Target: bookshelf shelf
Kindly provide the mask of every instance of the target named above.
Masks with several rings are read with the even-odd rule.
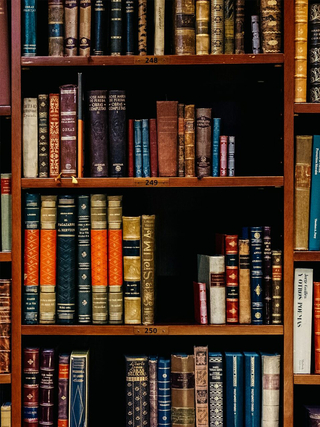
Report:
[[[0,384],[11,384],[11,374],[0,374]]]
[[[295,251],[294,254],[294,261],[320,261],[320,251]]]
[[[11,106],[0,106],[0,116],[10,116],[11,114]]]
[[[304,374],[295,374],[294,377],[294,384],[297,385],[320,385],[320,375],[312,374],[308,375]]]
[[[0,252],[0,262],[11,262],[12,258],[11,252]]]
[[[294,106],[294,112],[297,113],[311,113],[309,114],[316,113],[320,113],[320,104],[318,103],[295,103]]]

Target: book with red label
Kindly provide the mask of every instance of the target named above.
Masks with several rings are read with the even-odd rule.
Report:
[[[60,172],[60,123],[59,112],[60,108],[59,93],[50,93],[49,96],[49,177],[53,178],[58,176]]]
[[[193,281],[194,299],[194,305],[195,321],[199,324],[208,324],[207,307],[207,298],[206,283],[202,282]]]
[[[226,283],[226,319],[227,323],[239,323],[239,280],[238,249],[238,235],[231,235],[227,234],[225,238],[225,261]]]

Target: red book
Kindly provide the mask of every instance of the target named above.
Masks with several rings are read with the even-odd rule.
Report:
[[[149,130],[150,152],[150,159],[151,173],[151,177],[158,177],[158,157],[157,136],[157,122],[155,118],[151,118],[150,120],[149,118]]]
[[[128,122],[128,176],[130,177],[134,177],[134,119],[129,119]]]
[[[315,374],[320,374],[320,282],[314,282],[314,287],[313,291],[314,295],[314,348],[314,370]]]
[[[227,166],[228,146],[228,136],[222,135],[220,137],[220,163],[219,161],[220,167],[220,177],[228,176],[227,175]]]
[[[77,176],[77,147],[78,143],[77,116],[77,85],[64,85],[60,87],[60,163],[61,176]]]
[[[199,324],[208,324],[207,309],[206,285],[205,283],[195,281],[193,282],[194,296],[194,301],[195,321]]]
[[[225,259],[226,281],[226,319],[227,323],[239,323],[239,288],[238,245],[238,235],[226,235],[225,240]]]
[[[49,96],[49,177],[53,178],[58,176],[60,172],[60,127],[59,108],[60,110],[59,93],[50,93]]]
[[[1,37],[0,50],[0,77],[1,75],[0,84],[0,105],[10,106],[10,80],[9,43],[8,20],[8,13],[7,0],[0,0],[0,33]]]

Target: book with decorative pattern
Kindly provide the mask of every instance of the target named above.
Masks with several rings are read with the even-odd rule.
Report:
[[[195,379],[195,411],[196,425],[198,427],[207,427],[209,424],[209,409],[208,402],[209,404],[208,366],[208,346],[194,346]]]
[[[235,46],[235,0],[225,0],[224,3],[224,54],[233,54]]]
[[[79,3],[79,56],[90,56],[91,48],[91,24],[92,4],[92,0],[80,0]]]
[[[224,0],[211,0],[211,54],[224,54]]]
[[[220,167],[219,163],[220,155],[220,136],[221,118],[213,118],[213,126],[212,147],[212,176],[217,178],[220,174]]]
[[[39,416],[39,393],[40,351],[39,347],[23,347],[23,360],[22,365],[23,375],[22,379],[23,397],[22,406],[23,404],[23,422],[25,427],[33,427],[38,426]]]
[[[141,178],[142,176],[142,120],[136,119],[134,121],[134,161],[135,169],[134,167],[135,173],[135,177]]]
[[[64,54],[67,56],[76,56],[78,53],[78,45],[79,41],[78,36],[78,20],[79,4],[79,0],[65,0],[64,3]]]
[[[194,304],[195,320],[198,324],[208,324],[207,305],[207,293],[206,284],[205,282],[201,282],[193,281],[194,300]]]
[[[142,324],[147,325],[151,325],[155,323],[155,276],[156,278],[155,269],[155,234],[156,226],[155,228],[156,216],[154,215],[142,215],[141,218],[141,284]]]
[[[136,26],[135,17],[135,1],[133,0],[125,0],[125,6],[126,28],[126,47],[125,51],[126,55],[134,55],[135,53],[135,44],[134,39]]]
[[[49,177],[54,178],[58,176],[60,172],[60,98],[58,93],[50,93],[49,96]]]
[[[53,425],[55,416],[54,412],[56,407],[55,396],[55,351],[53,348],[44,348],[40,350],[40,364],[39,369],[40,373],[39,390],[39,426],[48,426]]]
[[[126,98],[126,92],[123,90],[109,90],[108,103],[108,114],[109,120],[108,124],[109,138],[109,176],[114,177],[123,177],[127,175],[127,139]]]
[[[149,177],[151,176],[150,163],[150,151],[149,130],[149,120],[147,119],[142,119],[141,122],[142,147],[142,176],[145,177]]]
[[[272,259],[272,297],[271,320],[272,324],[278,325],[283,323],[283,315],[282,311],[283,305],[283,278],[282,263],[283,255],[281,250],[273,250],[271,255]]]
[[[272,324],[272,250],[271,245],[272,241],[271,236],[271,226],[263,226],[263,290],[264,294],[263,303],[263,308],[264,324]]]
[[[158,427],[158,380],[157,376],[158,370],[158,356],[149,356],[148,361],[149,385],[149,397],[150,419],[150,427]]]
[[[294,102],[306,102],[307,98],[307,73],[308,51],[308,6],[309,0],[295,0],[295,71],[294,75],[295,87],[295,91]]]
[[[69,422],[68,427],[88,426],[89,408],[88,402],[89,398],[89,350],[84,351],[72,351],[70,357],[69,386],[69,401],[68,414]]]
[[[39,178],[48,178],[49,174],[49,146],[48,123],[49,117],[48,113],[49,103],[49,98],[48,94],[39,94],[38,97],[38,158]]]
[[[49,0],[48,3],[48,52],[49,56],[63,56],[64,50],[64,4],[63,0]]]
[[[158,362],[158,370],[157,374],[158,386],[158,426],[171,427],[171,382],[170,378],[171,368],[171,358],[159,357]]]
[[[195,25],[196,15],[195,4],[195,0],[174,0],[174,37],[175,55],[194,55],[196,52],[196,42]]]
[[[242,234],[238,241],[239,257],[239,324],[251,324],[251,299],[250,276],[250,242],[248,234]]]
[[[280,53],[282,46],[282,0],[261,0],[260,4],[261,28],[261,34],[262,42],[261,44],[263,53]]]
[[[224,427],[224,370],[224,355],[220,352],[209,352],[208,357],[208,371],[209,393],[209,427]]]
[[[196,0],[196,18],[195,22],[196,38],[196,54],[201,55],[210,54],[210,0]]]
[[[12,319],[11,312],[12,300],[11,296],[12,280],[10,279],[0,279],[0,314],[1,318],[0,329],[0,373],[6,374],[11,372],[11,327]]]
[[[60,86],[60,160],[60,172],[62,177],[73,176],[77,176],[77,100],[77,85],[68,85]]]
[[[263,324],[263,255],[263,247],[262,226],[253,226],[249,228],[250,248],[250,255],[251,263],[250,267],[251,291],[251,314],[252,324],[260,325]]]
[[[212,108],[196,108],[196,163],[196,176],[200,178],[210,176],[212,171],[212,118],[211,120]]]
[[[147,0],[138,0],[137,4],[138,8],[138,51],[139,55],[145,56],[147,53],[147,13],[148,5]]]
[[[122,29],[123,25],[122,18],[122,2],[118,0],[110,0],[110,23],[109,21],[110,29],[110,51],[112,56],[117,56],[122,54]]]
[[[155,0],[154,15],[155,28],[154,29],[154,55],[164,55],[165,47],[165,6],[165,0]]]
[[[68,418],[69,396],[69,372],[70,358],[70,354],[61,353],[63,354],[59,354],[58,367],[58,402],[57,400],[58,414],[57,427],[68,427]]]
[[[225,264],[226,286],[226,323],[239,323],[239,258],[238,239],[238,235],[227,234],[225,237]]]
[[[245,30],[244,31],[245,25],[245,0],[236,0],[235,5],[235,33],[234,38],[235,36],[235,53],[238,54],[244,54],[245,52],[244,46]]]
[[[185,105],[184,128],[185,136],[184,134],[185,152],[185,177],[195,177],[195,156],[196,146],[195,148],[196,142],[196,129],[195,106],[196,105],[192,104]]]

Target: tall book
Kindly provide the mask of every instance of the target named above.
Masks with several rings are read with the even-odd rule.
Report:
[[[70,354],[63,353],[59,354],[58,367],[58,398],[57,402],[58,412],[58,427],[68,427],[68,418],[69,396],[69,374],[70,358]]]
[[[208,324],[207,305],[207,294],[206,283],[204,282],[193,281],[194,301],[194,307],[195,319],[196,323],[201,324]]]
[[[78,20],[79,4],[79,0],[65,0],[64,3],[64,54],[67,56],[76,56],[78,53],[78,46],[79,42],[78,33]]]
[[[108,6],[107,0],[94,0],[93,5],[93,32],[92,37],[93,55],[101,56],[102,55],[106,55],[107,51],[107,4]]]
[[[226,427],[243,427],[244,403],[244,357],[242,353],[238,352],[225,352],[225,380],[226,400],[225,398],[226,406]]]
[[[39,178],[49,178],[49,130],[48,126],[49,116],[48,107],[49,109],[49,98],[48,94],[39,94],[38,97],[38,158]]]
[[[12,283],[11,279],[0,279],[0,373],[6,374],[11,372],[11,309],[11,289]]]
[[[165,41],[165,0],[155,0],[154,11],[154,20],[155,24],[154,33],[154,55],[164,55]]]
[[[227,172],[228,154],[228,136],[224,135],[220,135],[219,154],[219,176],[222,177],[227,176]]]
[[[92,4],[92,0],[80,0],[79,5],[79,56],[90,56],[91,48],[91,24]]]
[[[88,91],[88,128],[90,152],[90,176],[95,177],[108,177],[108,105],[107,90],[101,90],[94,90]]]
[[[171,371],[171,358],[159,357],[158,362],[158,371],[157,375],[158,385],[158,426],[171,427],[171,379],[170,375]]]
[[[36,178],[38,175],[38,98],[23,98],[23,126],[22,130],[23,136],[22,135],[23,143],[23,177],[28,178]]]
[[[212,175],[213,177],[217,177],[219,176],[220,168],[219,164],[220,152],[220,136],[221,118],[213,118],[213,125],[212,146]]]
[[[209,383],[208,368],[208,346],[194,346],[195,380],[195,409],[196,427],[207,427],[209,424],[209,388],[208,381]]]
[[[110,52],[112,56],[118,56],[122,54],[122,29],[123,25],[122,24],[122,2],[118,0],[110,0]]]
[[[148,389],[149,380],[148,357],[146,356],[125,356],[125,363],[126,375],[125,379],[126,383],[126,426],[143,425],[149,425],[149,412]]]
[[[60,172],[60,97],[58,93],[50,93],[49,96],[49,177],[54,178],[58,176]]]
[[[311,355],[312,333],[312,321],[313,315],[312,311],[313,307],[313,269],[307,268],[295,268],[294,273],[294,313],[293,346],[293,372],[296,374],[311,374]]]
[[[158,376],[157,378],[158,370],[158,356],[149,356],[148,361],[149,388],[149,399],[150,421],[150,427],[158,427]]]
[[[147,53],[147,0],[138,0],[138,49],[139,55],[145,56]]]
[[[196,55],[205,55],[210,53],[210,0],[196,0],[196,19],[195,23],[196,37]]]
[[[185,107],[185,111],[184,130],[185,134],[184,138],[185,148],[185,177],[196,177],[195,167],[196,135],[196,131],[195,104],[186,104]]]
[[[134,42],[136,25],[135,24],[135,1],[133,0],[125,0],[125,6],[126,28],[126,47],[125,51],[126,55],[134,55],[135,53],[135,44]]]
[[[239,257],[239,324],[251,324],[251,299],[250,276],[250,242],[248,234],[242,234],[238,241]]]
[[[212,146],[211,142],[212,138],[212,121],[211,116],[212,108],[196,108],[196,174],[198,178],[206,177],[211,175],[212,165]]]
[[[209,402],[209,427],[224,427],[224,358],[222,353],[218,352],[209,352],[208,357],[208,368]]]
[[[157,117],[157,128],[158,150],[158,159],[159,177],[170,177],[178,175],[178,140],[177,136],[178,126],[178,101],[156,101]]]
[[[263,283],[263,291],[264,295],[263,304],[263,312],[264,324],[272,324],[272,295],[273,297],[272,288],[272,280],[274,275],[275,280],[277,275],[276,267],[273,268],[272,257],[272,249],[271,242],[272,244],[271,235],[271,227],[266,225],[267,226],[263,226]],[[274,294],[275,298],[276,298],[276,293]]]
[[[259,353],[255,352],[243,352],[244,364],[244,425],[250,427],[260,427],[261,417],[261,404],[260,400],[261,394],[261,358]]]
[[[60,168],[61,176],[65,177],[77,175],[77,85],[68,85],[60,86],[60,163],[61,161]]]
[[[77,176],[81,178],[84,176],[85,150],[84,151],[85,146],[84,139],[84,105],[83,74],[82,72],[78,72],[77,102]]]
[[[63,56],[64,50],[64,4],[63,0],[49,0],[48,3],[48,52],[49,56]]]
[[[12,248],[12,173],[0,173],[1,187],[1,250],[4,252],[10,252]]]
[[[109,175],[112,177],[124,177],[127,173],[127,155],[126,151],[127,145],[127,133],[126,104],[126,94],[124,90],[109,90],[108,103],[108,114],[109,120],[108,124],[109,138],[109,154],[110,158],[109,161]]]
[[[245,30],[244,31],[245,25],[245,0],[236,0],[235,7],[235,30],[234,28],[235,34],[235,53],[238,54],[244,54],[245,52],[244,46]]]
[[[224,54],[234,54],[235,40],[235,0],[225,0],[224,5]]]
[[[275,0],[271,2],[268,0],[261,0],[260,5],[261,27],[262,45],[262,53],[280,53],[282,46],[282,0]]]
[[[310,0],[309,3],[309,24],[308,51],[308,92],[308,101],[314,103],[320,102],[319,90],[319,86],[320,82],[318,75],[319,74],[320,62],[318,57],[318,53],[320,45],[319,31],[320,23],[319,12],[318,14],[319,5],[318,1]]]
[[[184,114],[185,106],[183,103],[179,103],[178,106],[178,176],[180,177],[184,177],[185,175],[185,149],[184,132],[185,134],[184,125]]]
[[[283,324],[283,316],[282,312],[283,304],[283,283],[282,260],[283,256],[281,250],[273,250],[271,255],[272,259],[272,295],[271,318],[271,324]]]
[[[195,364],[194,355],[180,354],[171,354],[171,426],[174,427],[182,426],[189,427],[195,426]]]
[[[150,151],[149,130],[149,120],[147,119],[142,119],[141,123],[142,139],[142,176],[145,177],[149,177],[151,176],[150,163]]]
[[[91,242],[91,272],[92,294],[92,320],[93,324],[106,324],[108,319],[107,287],[108,285],[108,259],[107,255],[108,251],[107,224],[107,199],[105,194],[91,194],[90,199]]]
[[[196,52],[196,46],[195,23],[196,15],[195,4],[195,0],[174,0],[174,49],[176,55],[194,55]]]
[[[40,350],[40,364],[39,368],[40,372],[39,391],[39,426],[48,426],[53,425],[54,421],[54,412],[56,403],[54,395],[56,386],[55,383],[55,352],[53,348],[44,348]]]
[[[239,323],[239,258],[238,239],[238,235],[227,234],[225,237],[225,264],[226,286],[226,323]]]
[[[280,390],[281,358],[281,354],[271,353],[272,354],[261,353],[261,372],[262,378],[261,401],[261,427],[274,427],[279,426],[280,404]]]
[[[149,121],[149,130],[150,136],[149,134],[150,146],[150,162],[151,176],[153,177],[157,177],[158,175],[158,151],[157,130],[157,122],[156,118],[150,118]]]
[[[74,195],[59,195],[57,205],[57,286],[56,290],[57,312],[57,324],[74,324],[76,320],[76,221],[77,217],[76,208],[76,201]]]
[[[306,102],[307,98],[307,72],[308,50],[308,0],[295,0],[295,5],[295,70],[294,74],[295,88],[294,102]]]
[[[23,399],[22,403],[23,407],[23,422],[25,427],[33,427],[38,424],[39,418],[39,388],[40,356],[40,349],[36,347],[23,347],[23,359],[22,363],[23,377],[22,383],[23,393]]]
[[[314,333],[313,331],[314,337],[314,373],[319,375],[320,371],[320,281],[314,281],[313,284],[313,327]]]
[[[320,188],[320,161],[319,157],[320,153],[320,135],[313,135],[312,149],[311,170],[310,197],[310,204],[309,208],[310,212],[309,227],[308,250],[320,250],[320,235],[319,231],[320,223],[320,201],[317,195],[318,195]]]
[[[142,317],[141,316],[141,216],[135,216],[129,217],[127,216],[123,216],[123,268],[124,290],[124,324],[141,324]]]
[[[0,105],[4,105],[9,106],[11,103],[11,94],[10,90],[11,84],[10,64],[9,47],[9,28],[8,9],[7,0],[0,0],[0,30],[1,38],[2,42],[0,50],[0,73],[1,77],[0,88]]]
[[[128,177],[134,177],[134,124],[135,120],[133,119],[128,119]]]
[[[142,121],[138,119],[134,119],[134,163],[135,177],[142,177]]]
[[[312,135],[296,135],[295,152],[295,172],[294,195],[294,250],[308,250],[309,226],[310,198],[311,176],[312,152]]]
[[[141,218],[141,296],[142,324],[147,325],[151,325],[155,323],[155,249],[155,227],[156,215],[142,215]]]
[[[70,357],[69,386],[69,403],[68,414],[69,422],[68,427],[88,426],[89,410],[88,402],[89,396],[89,350],[84,351],[72,351]]]
[[[211,54],[224,54],[224,0],[211,0]]]
[[[23,320],[24,324],[38,324],[39,298],[39,262],[40,240],[40,195],[36,193],[25,193],[24,220],[24,263],[23,282],[24,286],[23,299]]]
[[[12,407],[12,403],[10,402],[6,402],[1,404],[1,426],[4,427],[11,427],[11,419]]]
[[[36,56],[37,52],[37,8],[38,10],[37,0],[22,0],[22,13],[21,17],[22,25],[22,56],[26,56],[31,57]]]
[[[262,226],[252,226],[249,231],[250,245],[250,252],[251,266],[250,270],[251,292],[251,312],[252,324],[258,325],[263,324],[263,255],[263,247]]]

